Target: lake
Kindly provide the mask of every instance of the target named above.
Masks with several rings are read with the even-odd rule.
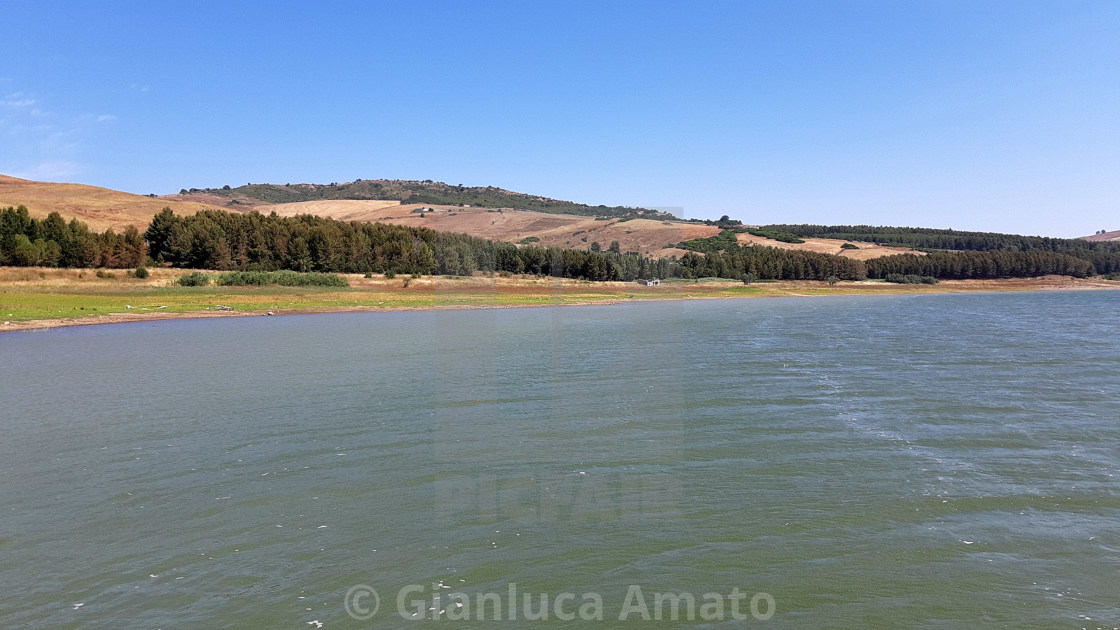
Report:
[[[0,626],[15,628],[393,628],[424,618],[451,625],[466,613],[474,627],[544,625],[583,627],[652,626],[799,628],[1115,627],[1120,624],[1120,293],[1105,291],[689,301],[586,307],[336,314],[141,323],[0,334],[0,493]]]

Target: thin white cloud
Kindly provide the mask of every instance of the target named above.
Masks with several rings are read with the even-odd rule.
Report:
[[[0,153],[0,172],[28,179],[56,181],[72,181],[85,171],[83,154],[88,151],[87,140],[103,132],[95,130],[114,120],[116,116],[89,114],[75,116],[55,112],[49,103],[39,103],[34,95],[16,91],[5,95],[0,101],[0,146],[5,147]]]
[[[36,99],[24,98],[22,93],[16,93],[6,96],[0,100],[0,106],[11,108],[25,108],[33,106],[36,104]]]
[[[84,172],[84,168],[80,163],[62,160],[42,162],[25,171],[17,171],[10,173],[14,177],[24,179],[44,181],[55,181],[72,179]]]
[[[97,116],[97,122],[111,122],[116,121],[116,115],[111,115],[104,114]]]

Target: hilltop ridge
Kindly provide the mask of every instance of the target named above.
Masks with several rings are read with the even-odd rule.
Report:
[[[332,200],[398,201],[409,204],[425,204],[534,211],[543,213],[618,218],[629,217],[668,220],[678,220],[668,212],[639,207],[591,205],[516,192],[492,186],[466,186],[426,180],[358,179],[352,182],[323,184],[293,183],[277,184],[248,184],[236,187],[182,189],[178,195],[169,195],[162,197],[171,200],[195,200],[210,203],[226,201],[221,205],[251,207],[279,204]]]

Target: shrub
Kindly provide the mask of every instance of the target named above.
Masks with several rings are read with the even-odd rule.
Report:
[[[395,271],[391,270],[387,270],[384,274],[385,278],[390,280],[395,278],[397,276],[396,275]]]
[[[136,278],[140,279],[144,279],[148,278],[150,274],[148,269],[145,267],[138,267],[133,274]]]
[[[841,249],[852,250],[856,250],[860,249],[859,247],[854,244],[850,243],[845,243],[841,245]]]
[[[806,242],[790,232],[760,229],[747,229],[746,232],[756,236],[794,244],[800,244]]]
[[[177,283],[181,286],[187,287],[204,286],[208,286],[210,283],[210,275],[196,271],[179,277]]]
[[[892,273],[885,276],[886,282],[901,284],[938,284],[938,279],[932,276],[921,276],[914,274],[906,274]]]
[[[107,271],[102,269],[98,269],[95,274],[97,278],[108,279],[116,278],[115,273]]]
[[[520,244],[527,245],[533,243],[539,242],[541,238],[534,236],[530,236],[523,238],[520,242]]]
[[[262,286],[269,285],[292,286],[309,286],[346,287],[350,284],[342,277],[336,274],[311,272],[305,273],[284,270],[286,271],[260,272],[231,272],[219,274],[216,281],[219,286],[244,286],[249,285]]]

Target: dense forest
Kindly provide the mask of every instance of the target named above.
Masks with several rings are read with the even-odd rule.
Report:
[[[738,245],[735,231],[725,230],[717,236],[680,243],[688,252],[681,258],[650,259],[635,252],[587,251],[490,241],[468,235],[435,231],[428,228],[336,220],[307,215],[293,217],[212,210],[179,217],[167,208],[155,216],[143,235],[133,227],[119,235],[110,230],[98,235],[78,220],[64,221],[57,212],[42,220],[31,218],[26,207],[0,209],[0,265],[131,268],[150,262],[184,268],[250,272],[297,271],[301,272],[466,275],[481,272],[545,275],[595,281],[647,278],[697,278],[712,277],[757,280],[851,280],[907,277],[950,279],[1029,277],[1053,274],[1083,277],[1119,271],[1112,266],[1115,243],[1086,243],[1091,247],[1079,248],[1057,239],[1045,239],[1054,249],[995,249],[894,255],[863,261],[817,252]],[[796,226],[770,226],[769,231],[791,234],[809,232]],[[1007,243],[1036,243],[1031,238],[1008,236]],[[867,234],[855,230],[845,234],[868,241]]]
[[[976,251],[932,251],[926,255],[904,254],[874,258],[858,264],[853,260],[830,255],[755,246],[744,247],[738,244],[735,230],[724,230],[719,235],[681,242],[678,247],[705,254],[709,261],[707,266],[718,265],[715,260],[731,258],[728,264],[733,268],[744,268],[761,278],[780,277],[792,279],[824,279],[828,274],[843,279],[871,278],[884,280],[889,275],[911,275],[947,279],[965,279],[1031,277],[1054,274],[1078,277],[1112,273],[1119,270],[1117,255],[1106,248],[1079,249],[1074,246],[1066,247],[1066,253],[1038,247],[1031,249],[1008,248]],[[765,234],[813,236],[813,226],[799,226],[766,226]],[[821,230],[819,237],[870,240],[865,233]],[[1018,237],[1011,235],[990,235],[1008,237],[1006,243],[1032,244],[1031,237]],[[1045,239],[1051,244],[1067,239]],[[846,267],[832,259],[849,261]],[[873,228],[887,230],[909,230],[894,228]],[[783,260],[778,252],[788,254]],[[726,275],[721,272],[704,275]]]
[[[76,220],[66,221],[56,212],[52,212],[44,219],[31,218],[26,207],[21,206],[17,208],[9,207],[0,210],[0,265],[62,267],[87,267],[130,268],[142,265],[147,257],[146,244],[141,234],[131,225],[122,235],[109,230],[99,234],[90,231],[87,225]]]
[[[759,246],[746,246],[702,256],[693,252],[686,253],[680,260],[681,269],[680,276],[687,278],[716,277],[743,279],[748,276],[759,279],[802,280],[826,280],[832,277],[841,280],[860,280],[866,278],[866,271],[861,261],[832,255],[799,250],[788,250]]]
[[[319,200],[398,200],[403,202],[439,205],[464,205],[489,208],[510,208],[558,214],[610,217],[642,217],[660,219],[676,219],[669,213],[649,209],[620,206],[589,205],[514,192],[494,187],[468,187],[461,185],[450,185],[442,182],[402,180],[359,180],[347,183],[315,184],[248,184],[244,186],[200,189],[194,188],[181,190],[179,194],[204,193],[228,197],[231,205],[244,204],[252,205],[286,203]]]
[[[635,253],[591,252],[559,248],[527,247],[425,228],[361,222],[347,222],[307,215],[287,217],[257,213],[231,213],[211,210],[180,218],[167,208],[155,217],[145,234],[151,257],[157,262],[187,268],[260,271],[287,270],[335,273],[381,273],[434,275],[468,275],[477,271],[537,274],[591,280],[630,280],[646,276],[668,277],[673,274],[676,261],[648,259]]]
[[[329,272],[379,272],[462,275],[482,271],[540,274],[592,280],[631,280],[644,277],[718,277],[738,279],[749,273],[760,279],[861,279],[865,273],[861,262],[840,257],[803,251],[750,247],[701,256],[691,252],[681,259],[651,259],[632,253],[582,251],[560,248],[525,247],[423,228],[331,220],[312,216],[282,217],[209,211],[178,218],[168,209],[156,216],[146,234],[153,259],[191,268],[312,271]]]
[[[1079,277],[1094,275],[1094,267],[1090,261],[1066,254],[1035,250],[1037,251],[982,251],[934,252],[927,255],[903,254],[873,258],[865,262],[867,277],[884,279],[893,274],[928,276],[940,279],[975,279],[1021,277],[1036,277],[1044,275],[1065,275]]]
[[[869,226],[865,225],[849,226],[800,225],[768,225],[764,229],[811,237],[865,241],[883,245],[905,246],[930,252],[940,250],[990,252],[1045,252],[1065,254],[1091,262],[1096,274],[1104,275],[1120,272],[1120,241],[1089,241],[1082,239],[1069,239],[982,232],[969,232],[946,229]]]

